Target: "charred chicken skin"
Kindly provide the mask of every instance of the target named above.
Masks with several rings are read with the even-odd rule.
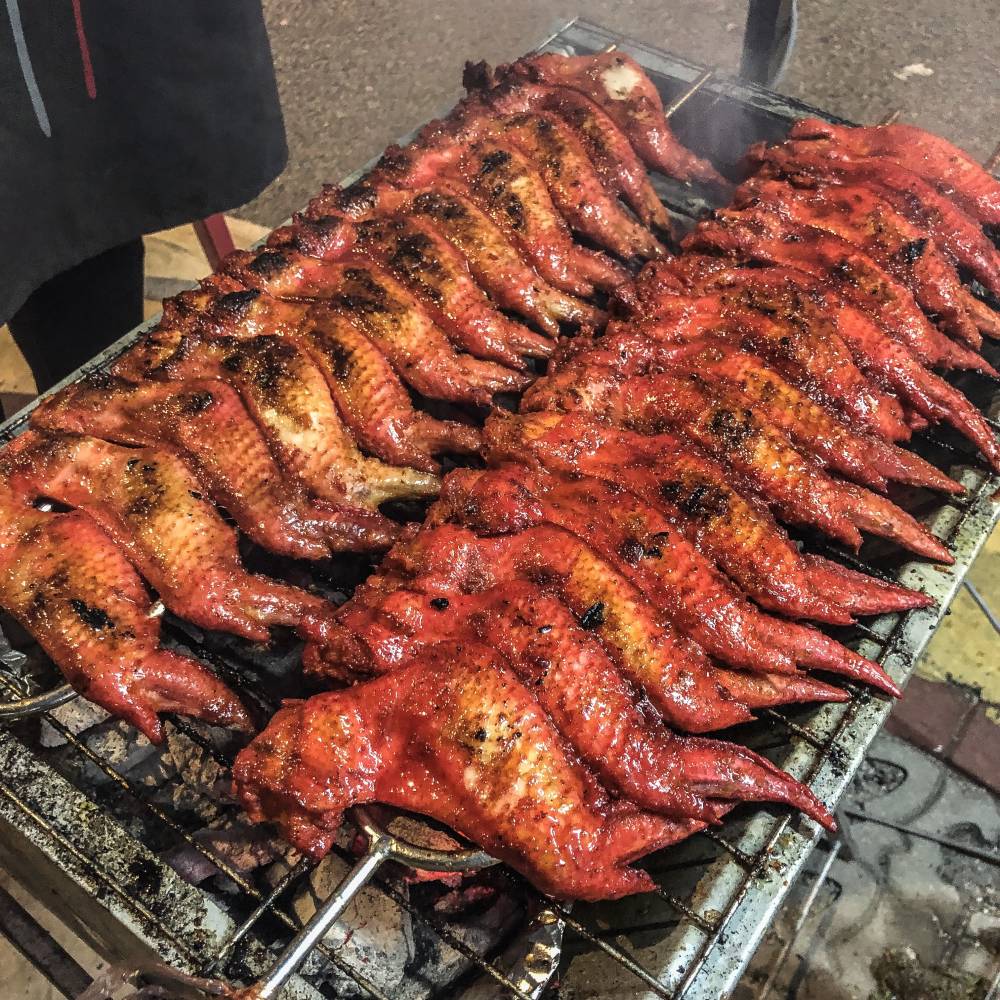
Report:
[[[880,194],[893,209],[911,222],[924,228],[928,235],[957,263],[968,269],[994,295],[1000,290],[1000,255],[978,223],[926,181],[905,168],[885,159],[857,157],[830,140],[788,141],[771,149],[752,148],[750,154],[751,160],[765,165],[771,171],[794,177],[798,176],[852,186],[865,185]]]
[[[573,533],[549,523],[513,534],[489,539],[440,530],[394,550],[388,568],[413,576],[424,559],[422,577],[432,586],[460,593],[500,584],[512,578],[540,581],[556,589],[580,620],[599,637],[626,675],[641,688],[671,723],[686,731],[701,732],[719,728],[726,713],[733,719],[746,709],[734,702],[726,709],[725,696],[713,706],[710,694],[717,681],[702,648],[677,633],[667,615],[627,578],[642,576],[626,565],[626,576]],[[818,634],[791,628],[785,645],[810,665],[862,679],[893,693],[899,692],[878,667]],[[773,671],[787,670],[795,677],[792,658],[778,654],[755,666],[780,684]],[[678,599],[666,595],[662,582],[646,575],[644,583],[660,605]],[[508,526],[493,521],[493,531]],[[821,698],[828,688],[815,689]],[[797,688],[804,695],[809,686]],[[536,518],[544,522],[543,511]]]
[[[884,490],[888,480],[954,493],[964,492],[962,486],[913,453],[869,435],[852,430],[832,409],[826,408],[753,355],[714,337],[675,346],[652,341],[638,333],[622,330],[616,334],[596,339],[579,337],[562,348],[550,368],[550,381],[560,381],[565,362],[580,360],[613,368],[622,378],[651,375],[670,369],[710,381],[712,391],[736,405],[750,405],[766,422],[784,431],[800,450],[805,451],[825,467],[872,488]]]
[[[376,512],[310,503],[297,482],[282,475],[265,440],[234,388],[214,380],[192,380],[177,384],[148,382],[137,385],[116,377],[100,375],[85,379],[44,402],[32,415],[33,427],[101,437],[123,444],[169,448],[183,457],[214,501],[227,510],[247,536],[273,552],[308,559],[323,558],[336,550],[386,547],[396,535],[395,525]]]
[[[428,646],[467,635],[497,651],[532,692],[558,729],[605,785],[645,809],[681,818],[713,820],[719,811],[705,799],[759,799],[788,802],[828,824],[829,816],[801,785],[749,751],[729,744],[670,735],[649,703],[623,678],[598,641],[580,625],[563,603],[528,581],[515,581],[479,593],[448,598],[435,597],[431,590],[413,590],[403,586],[386,594],[371,615],[399,625],[409,638],[404,655],[390,665],[394,670],[421,657]],[[373,661],[373,670],[383,672],[381,665]]]
[[[679,288],[663,290],[644,303],[635,320],[613,320],[608,326],[609,336],[627,329],[665,343],[680,344],[715,336],[761,357],[793,383],[812,396],[837,408],[855,428],[893,441],[908,440],[912,433],[899,401],[873,383],[855,364],[850,350],[813,302],[794,288],[769,288],[726,289],[699,295]]]
[[[325,600],[295,588],[247,572],[240,562],[235,531],[226,524],[205,495],[198,480],[173,452],[150,448],[127,448],[94,438],[29,431],[19,436],[0,456],[0,470],[10,486],[27,498],[48,498],[85,511],[110,536],[172,612],[200,626],[230,632],[258,641],[267,641],[271,626],[293,626],[303,638],[323,643],[333,622],[333,607]]]
[[[525,400],[527,409],[566,411],[581,408],[623,426],[654,435],[671,429],[682,433],[735,472],[735,479],[749,485],[786,523],[808,525],[856,549],[861,544],[860,529],[889,538],[929,558],[949,561],[948,551],[915,520],[881,496],[826,475],[814,461],[798,452],[782,431],[760,419],[750,407],[726,399],[697,374],[680,375],[668,373],[622,380],[603,366],[584,366],[559,372],[571,382],[564,392],[546,380],[547,391],[537,391]]]
[[[662,248],[651,231],[630,217],[616,197],[615,186],[605,186],[599,171],[589,158],[583,138],[556,113],[543,109],[502,114],[493,101],[503,101],[503,95],[476,91],[457,105],[447,118],[431,122],[420,131],[415,146],[432,151],[436,158],[455,162],[462,154],[462,147],[486,140],[499,147],[516,149],[540,176],[555,206],[572,228],[624,259],[635,257],[646,259],[660,255]],[[522,103],[515,98],[514,107]]]
[[[360,446],[386,462],[435,473],[439,466],[433,455],[444,452],[469,453],[479,450],[479,436],[475,427],[449,420],[439,420],[415,408],[401,380],[385,356],[358,326],[324,302],[312,303],[280,300],[258,289],[243,289],[236,281],[237,289],[214,295],[214,288],[195,297],[200,329],[214,336],[247,337],[278,335],[286,337],[305,349],[323,374],[342,417]]]
[[[995,435],[982,416],[960,392],[925,368],[908,348],[887,335],[859,309],[822,285],[818,280],[791,268],[745,268],[720,265],[716,259],[691,255],[646,271],[639,285],[652,288],[648,298],[653,299],[676,279],[696,293],[710,293],[715,289],[743,290],[752,295],[782,295],[790,288],[807,300],[801,313],[812,328],[821,328],[828,321],[850,351],[857,366],[874,381],[903,400],[919,414],[934,422],[948,422],[977,445],[993,466],[1000,469],[1000,448]]]
[[[287,704],[237,760],[234,772],[236,791],[252,820],[275,819],[288,841],[317,858],[330,849],[343,811],[351,805],[378,802],[419,812],[445,823],[526,875],[541,891],[559,898],[610,899],[653,888],[651,878],[628,863],[684,837],[704,825],[695,820],[675,820],[641,811],[627,803],[613,803],[557,732],[530,690],[487,647],[472,643],[435,645],[416,663],[360,687]]]
[[[291,245],[255,253],[238,253],[227,258],[227,271],[251,287],[263,290],[277,297],[323,301],[361,330],[379,348],[403,380],[426,397],[454,402],[488,405],[495,393],[517,391],[530,383],[530,377],[495,363],[460,354],[409,290],[389,274],[362,258],[334,262],[321,260],[301,252]]]
[[[754,177],[737,190],[733,203],[738,208],[751,208],[761,205],[774,209],[793,221],[827,230],[853,243],[872,256],[905,284],[926,311],[940,317],[948,332],[976,348],[982,343],[977,325],[982,320],[972,295],[962,284],[953,264],[921,227],[913,224],[890,206],[887,201],[865,185],[818,185],[810,187],[798,187],[777,179]],[[995,327],[1000,334],[999,319],[987,331]]]
[[[543,413],[490,417],[485,428],[485,451],[488,459],[531,462],[567,475],[582,473],[623,485],[666,515],[747,594],[764,607],[792,616],[842,624],[850,621],[851,614],[867,614],[925,606],[930,601],[923,595],[852,571],[830,561],[800,552],[766,510],[734,491],[721,467],[689,448],[675,451],[662,447],[658,439],[608,426],[581,410],[567,414]]]
[[[815,227],[791,222],[776,212],[756,207],[751,210],[717,212],[713,219],[702,222],[681,242],[684,249],[730,256],[749,262],[762,262],[793,267],[826,282],[848,301],[863,310],[896,339],[910,348],[928,366],[978,370],[990,375],[997,374],[991,365],[974,350],[947,337],[922,311],[908,288],[853,244],[834,234]]]
[[[520,254],[513,242],[472,199],[458,182],[442,178],[430,186],[414,190],[405,190],[374,179],[366,179],[347,189],[328,188],[310,203],[305,214],[309,219],[341,214],[362,221],[377,212],[402,213],[427,221],[463,255],[474,278],[501,308],[521,315],[550,336],[558,337],[561,323],[598,325],[605,319],[599,310],[583,301],[557,289],[543,279]]]
[[[484,78],[478,74],[479,67],[467,64],[464,81],[470,92],[482,93],[489,104],[503,114],[522,114],[534,111],[547,111],[557,116],[570,128],[581,143],[609,193],[622,197],[646,226],[656,227],[666,233],[672,232],[669,214],[653,188],[645,168],[625,135],[611,117],[588,96],[568,88],[526,83],[511,83],[495,88],[490,88],[488,72]]]
[[[626,677],[645,691],[650,700],[671,724],[686,732],[706,732],[752,719],[748,707],[735,700],[714,671],[703,651],[658,617],[639,591],[574,535],[545,523],[514,536],[482,539],[466,528],[447,525],[419,533],[416,538],[393,549],[384,571],[407,579],[420,578],[420,589],[431,588],[440,595],[467,593],[519,579],[539,582],[554,591],[603,643]],[[343,613],[349,632],[317,653],[324,661],[306,665],[320,673],[341,668],[365,671],[369,662],[367,651],[359,650],[350,626],[357,595]],[[378,578],[371,586],[381,588]]]
[[[162,740],[160,713],[173,712],[248,731],[252,728],[244,707],[227,686],[199,662],[159,647],[159,619],[149,617],[150,595],[122,552],[92,518],[81,512],[45,513],[30,506],[29,498],[5,485],[0,491],[0,605],[30,633],[61,670],[75,690],[108,711],[131,722],[156,744]]]
[[[453,475],[435,511],[456,511],[455,517],[485,534],[494,534],[528,522],[553,524],[574,534],[618,572],[636,586],[661,618],[665,618],[719,661],[734,668],[766,673],[776,671],[793,673],[798,665],[864,677],[883,687],[886,678],[815,631],[764,615],[748,604],[664,516],[620,486],[616,489],[594,478],[567,480],[513,465],[485,472],[466,472]]]
[[[383,156],[376,174],[399,186],[418,189],[436,185],[442,177],[448,183],[460,183],[495,224],[535,267],[543,278],[564,292],[586,297],[592,295],[595,288],[611,289],[629,280],[628,271],[605,255],[575,244],[566,221],[557,210],[542,178],[523,155],[510,145],[502,146],[488,138],[462,143],[447,135],[435,135],[432,144],[418,149],[390,147]]]
[[[341,417],[322,372],[308,353],[292,341],[280,336],[264,335],[251,338],[203,337],[165,328],[152,334],[164,347],[162,360],[142,372],[145,378],[175,382],[216,378],[236,388],[285,472],[301,481],[312,495],[332,503],[374,510],[386,500],[434,496],[440,481],[432,474],[390,465],[362,455]]]
[[[524,357],[548,357],[552,349],[552,342],[498,312],[472,277],[465,259],[449,242],[419,216],[374,217],[357,222],[330,217],[314,220],[301,219],[290,231],[298,248],[322,260],[337,260],[353,254],[371,259],[404,283],[418,298],[437,324],[457,347],[477,357],[498,362],[517,369],[525,369]],[[273,237],[277,243],[283,239],[284,230],[278,230]]]

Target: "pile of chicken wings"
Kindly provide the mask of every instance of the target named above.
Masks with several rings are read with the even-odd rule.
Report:
[[[845,700],[837,676],[899,695],[884,671],[811,625],[925,606],[926,596],[808,552],[787,533],[803,529],[852,549],[873,534],[926,559],[949,563],[947,548],[885,494],[890,484],[960,494],[962,486],[903,446],[914,433],[941,422],[967,437],[999,472],[998,438],[978,410],[936,371],[957,368],[997,377],[977,348],[1000,327],[987,295],[1000,295],[1000,256],[983,227],[1000,224],[1000,184],[951,144],[907,125],[847,129],[804,119],[780,146],[751,148],[736,190],[672,136],[657,89],[630,56],[616,51],[592,56],[535,55],[499,68],[468,66],[466,99],[348,189],[327,188],[260,250],[233,253],[200,287],[166,301],[162,319],[111,366],[43,400],[26,431],[0,453],[0,604],[32,634],[81,693],[160,740],[164,711],[253,731],[246,707],[205,664],[162,648],[151,597],[198,626],[265,642],[276,625],[297,631],[308,676],[331,691],[285,705],[236,760],[235,788],[252,818],[277,822],[288,841],[317,857],[329,849],[345,808],[372,800],[423,813],[452,826],[558,898],[607,898],[650,889],[649,877],[629,862],[716,822],[741,799],[786,803],[830,826],[829,812],[802,784],[743,746],[702,735],[746,721],[770,705]],[[343,552],[387,552],[375,572],[340,609],[308,591],[245,569],[237,535],[288,560],[322,561]],[[730,194],[731,201],[677,243],[648,169]],[[390,500],[434,500],[421,524],[402,524],[381,509]]]

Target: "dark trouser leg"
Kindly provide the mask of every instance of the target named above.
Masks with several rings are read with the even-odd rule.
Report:
[[[101,253],[52,278],[37,289],[8,323],[13,338],[24,355],[34,375],[40,392],[50,387],[140,323],[143,317],[143,283],[144,251],[141,238]]]

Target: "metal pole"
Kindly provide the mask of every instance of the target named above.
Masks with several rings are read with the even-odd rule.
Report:
[[[783,73],[794,42],[795,26],[797,14],[795,0],[749,0],[740,70],[740,74],[743,78],[762,85],[769,86],[775,83]]]
[[[669,119],[693,96],[713,77],[714,71],[712,68],[707,68],[701,72],[689,86],[664,109],[664,117]]]
[[[19,903],[4,889],[0,887],[0,934],[5,938],[64,996],[75,999],[92,983],[91,977]]]
[[[274,1000],[315,946],[326,934],[357,894],[368,882],[382,864],[392,853],[393,842],[389,837],[377,837],[372,840],[366,853],[342,881],[324,904],[293,939],[265,979],[247,991],[240,991],[234,995],[234,1000]]]

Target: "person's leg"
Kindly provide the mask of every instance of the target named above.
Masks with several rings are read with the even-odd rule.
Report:
[[[9,330],[34,374],[39,393],[53,385],[141,322],[143,317],[144,250],[141,238],[106,251],[54,277],[38,288],[8,322]]]

